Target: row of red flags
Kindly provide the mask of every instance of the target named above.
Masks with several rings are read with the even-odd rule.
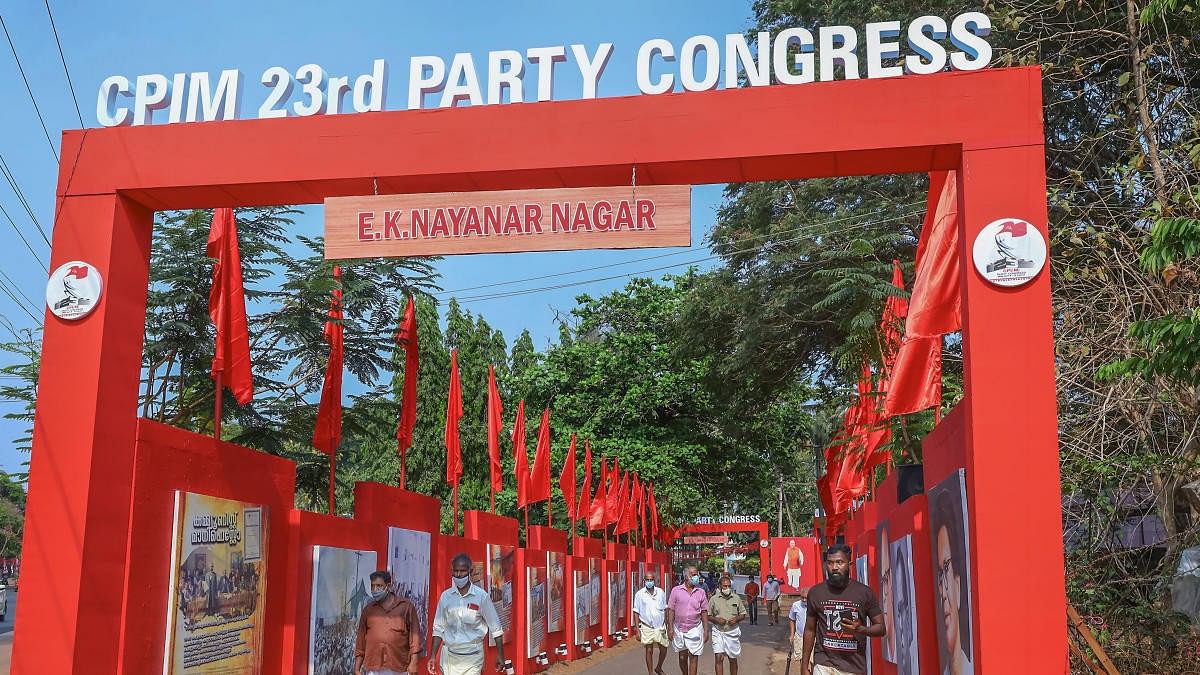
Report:
[[[931,408],[938,410],[941,404],[941,363],[942,335],[961,330],[959,262],[959,233],[956,172],[948,171],[931,173],[926,216],[915,256],[915,274],[910,300],[903,299],[904,280],[899,261],[893,261],[893,285],[897,292],[886,300],[879,328],[882,362],[876,379],[867,361],[862,364],[855,400],[846,412],[840,429],[825,452],[826,472],[816,483],[826,517],[826,534],[835,534],[847,520],[854,500],[867,494],[867,482],[876,466],[890,465],[891,418]]]
[[[235,218],[232,209],[215,209],[205,253],[215,259],[209,314],[216,328],[216,347],[211,374],[217,383],[219,403],[221,389],[227,386],[241,405],[253,399],[250,351]],[[610,469],[602,457],[595,497],[591,497],[592,455],[589,440],[585,440],[585,476],[577,501],[575,479],[576,434],[572,434],[569,451],[558,479],[571,521],[584,520],[590,532],[613,526],[615,535],[638,531],[656,538],[663,530],[652,484],[643,484],[637,473],[622,472],[615,457]],[[344,348],[341,271],[335,266],[331,303],[323,335],[330,349],[311,445],[330,457],[329,508],[333,514],[336,452],[341,443]],[[526,443],[524,400],[518,406],[512,437],[519,508],[551,499],[550,434],[550,409],[543,409],[533,465],[529,467]],[[406,352],[402,404],[397,430],[397,448],[401,458],[400,488],[406,487],[406,452],[412,445],[416,411],[419,350],[414,302],[410,297],[395,341]],[[446,481],[453,486],[456,528],[458,504],[457,492],[463,469],[459,425],[463,412],[457,350],[452,350],[444,444],[447,449]],[[487,429],[493,512],[496,493],[503,490],[503,472],[501,458],[502,406],[493,367],[489,366]],[[213,432],[219,436],[219,406]]]

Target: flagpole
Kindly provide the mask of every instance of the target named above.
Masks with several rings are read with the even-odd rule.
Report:
[[[329,455],[329,491],[328,502],[330,515],[336,515],[335,508],[335,495],[336,449]]]
[[[459,503],[458,494],[458,486],[456,482],[453,486],[453,500],[454,504],[453,511],[453,525],[452,532],[454,536],[458,536]]]
[[[221,434],[223,377],[223,369],[217,371],[215,383],[215,400],[214,405],[215,409],[214,416],[214,439],[221,440]]]
[[[528,536],[529,521],[528,512],[529,510],[527,504],[523,509],[525,530]]]
[[[546,501],[547,515],[547,526],[552,528],[552,498]]]
[[[401,458],[399,480],[399,487],[402,491],[406,489],[406,450],[401,450],[400,454]]]
[[[490,491],[490,505],[491,511],[494,515],[496,513],[495,496],[495,490],[493,486]]]

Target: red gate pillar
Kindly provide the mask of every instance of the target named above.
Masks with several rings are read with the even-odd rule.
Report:
[[[78,321],[64,321],[46,312],[21,569],[21,594],[37,601],[18,604],[12,663],[13,673],[118,673],[119,646],[124,620],[115,608],[122,608],[126,578],[131,495],[134,470],[136,414],[146,306],[152,212],[124,197],[111,193],[63,198],[57,208],[50,269],[76,258],[97,267],[103,279],[102,298],[93,313]],[[71,167],[69,142],[63,153],[64,175]]]
[[[988,224],[1000,218],[1020,218],[1033,224],[1046,236],[1047,220],[1044,147],[1040,144],[964,151],[959,185],[963,307],[963,340],[967,443],[966,466],[972,563],[975,669],[984,673],[1060,672],[1066,662],[1065,578],[1063,554],[1049,264],[1034,281],[1012,289],[989,284],[975,271],[971,253],[976,235]]]

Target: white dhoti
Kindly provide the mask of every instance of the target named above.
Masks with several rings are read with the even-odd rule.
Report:
[[[801,584],[802,572],[802,568],[793,568],[786,571],[788,583],[793,589],[799,589]]]
[[[469,647],[457,648],[453,651],[448,647],[442,647],[440,658],[440,666],[442,675],[482,675],[485,653],[482,645],[477,645],[477,650],[472,653],[462,653],[468,651]]]
[[[730,658],[735,659],[739,656],[741,651],[740,638],[740,627],[736,627],[728,631],[723,631],[713,627],[711,630],[711,636],[714,654],[725,654]]]
[[[639,636],[641,644],[645,646],[649,646],[655,644],[665,647],[669,646],[666,636],[665,626],[657,628],[653,628],[643,624],[639,624]]]
[[[699,655],[703,652],[704,639],[703,628],[702,624],[698,624],[685,632],[677,627],[675,628],[672,643],[673,649],[678,652],[686,651],[693,655]]]

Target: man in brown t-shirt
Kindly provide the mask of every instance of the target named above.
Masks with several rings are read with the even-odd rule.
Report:
[[[849,578],[852,557],[849,547],[843,544],[834,544],[825,551],[826,581],[810,588],[808,598],[808,614],[805,626],[801,662],[801,675],[864,675],[866,671],[866,646],[868,637],[882,637],[886,634],[882,614],[876,594],[867,586]],[[871,625],[866,625],[863,618],[868,618]]]
[[[358,625],[355,646],[355,673],[418,673],[418,660],[423,640],[416,608],[407,600],[397,596],[389,590],[392,575],[387,571],[377,571],[370,574],[372,602],[363,608]]]

